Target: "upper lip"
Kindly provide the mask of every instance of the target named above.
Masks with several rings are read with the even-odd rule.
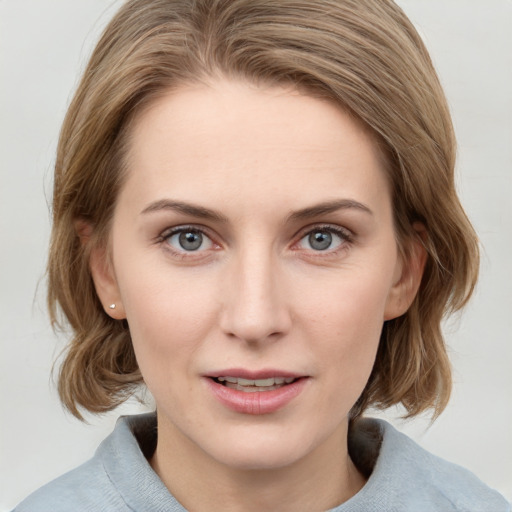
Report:
[[[216,370],[205,374],[206,377],[215,378],[228,376],[233,377],[241,378],[249,380],[256,380],[280,377],[285,378],[291,378],[298,379],[296,378],[306,377],[306,375],[288,371],[277,369],[270,369],[252,370],[241,368],[232,368],[228,369]]]

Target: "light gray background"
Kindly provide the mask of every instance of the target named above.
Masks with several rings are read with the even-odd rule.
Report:
[[[44,271],[49,229],[49,206],[53,158],[60,124],[79,75],[99,33],[119,3],[108,0],[0,0],[0,241],[0,394],[0,511],[8,510],[29,492],[90,457],[98,443],[111,430],[119,411],[102,418],[91,418],[88,426],[63,413],[50,377],[52,363],[65,343],[65,336],[52,333],[46,316]],[[512,501],[512,270],[512,30],[512,0],[402,0],[398,2],[418,27],[429,48],[448,95],[459,140],[458,183],[463,202],[481,238],[484,249],[480,284],[473,300],[463,317],[448,324],[446,330],[455,371],[455,388],[450,406],[430,429],[428,420],[395,423],[431,451],[468,468]],[[134,402],[124,407],[121,412],[141,410]]]

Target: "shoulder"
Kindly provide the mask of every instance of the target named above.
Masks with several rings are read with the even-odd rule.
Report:
[[[81,512],[102,510],[107,511],[121,511],[128,510],[117,490],[112,486],[107,474],[98,459],[94,457],[93,459],[47,484],[32,494],[16,507],[13,512],[68,512],[72,510],[76,512]]]
[[[134,416],[126,416],[119,419],[113,432],[101,443],[92,459],[76,469],[69,472],[38,490],[19,505],[13,512],[89,512],[101,510],[103,512],[125,512],[137,510],[149,510],[156,512],[184,512],[183,507],[176,501],[151,467],[147,459],[155,448],[157,436],[155,414],[142,414]]]
[[[97,511],[122,511],[129,510],[124,503],[121,496],[116,488],[112,483],[102,461],[105,445],[110,444],[110,438],[116,434],[111,434],[100,446],[93,458],[80,466],[50,482],[33,493],[15,508],[13,512],[68,512],[72,510],[76,512]]]
[[[383,510],[410,511],[417,511],[425,512],[442,510],[446,512],[510,512],[511,507],[501,495],[487,486],[469,471],[457,465],[444,460],[426,451],[411,439],[399,432],[387,422],[380,420],[364,419],[360,429],[372,430],[376,428],[380,429],[382,442],[372,475],[363,489],[372,496],[380,496],[390,507],[383,506]],[[381,500],[380,507],[384,504]]]
[[[155,448],[157,436],[155,413],[120,418],[112,434],[101,443],[92,459],[76,469],[51,482],[30,496],[17,507],[14,512],[90,512],[94,511],[111,512],[145,511],[164,512],[184,512],[184,510],[171,494],[152,469],[147,459]]]
[[[92,459],[44,486],[31,495],[15,508],[14,512],[86,512],[90,511],[121,512],[135,509],[129,503],[133,493],[140,497],[142,491],[150,487],[147,480],[158,480],[146,460],[136,437],[137,429],[150,432],[155,421],[152,415],[142,415],[138,416],[120,418],[113,432],[101,443]],[[141,490],[138,486],[144,486]]]

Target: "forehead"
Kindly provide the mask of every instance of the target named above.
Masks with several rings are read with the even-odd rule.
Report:
[[[164,94],[137,116],[132,125],[127,159],[128,175],[125,188],[136,192],[137,199],[154,199],[156,195],[170,194],[178,199],[189,199],[192,192],[200,199],[210,202],[229,197],[232,202],[259,195],[260,204],[272,205],[272,199],[308,202],[334,195],[364,195],[369,199],[389,194],[380,151],[368,129],[333,103],[306,95],[290,87],[260,87],[244,82],[219,81],[208,85],[193,85]]]

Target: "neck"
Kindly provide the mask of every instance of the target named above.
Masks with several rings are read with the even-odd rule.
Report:
[[[198,511],[221,510],[228,512],[247,512],[267,510],[278,510],[284,512],[301,510],[314,511],[328,510],[348,500],[363,487],[365,480],[350,459],[347,448],[347,428],[341,428],[302,459],[282,467],[259,469],[246,469],[234,468],[212,458],[172,425],[167,423],[158,415],[158,441],[156,450],[150,462],[154,470],[176,499],[188,510]]]

